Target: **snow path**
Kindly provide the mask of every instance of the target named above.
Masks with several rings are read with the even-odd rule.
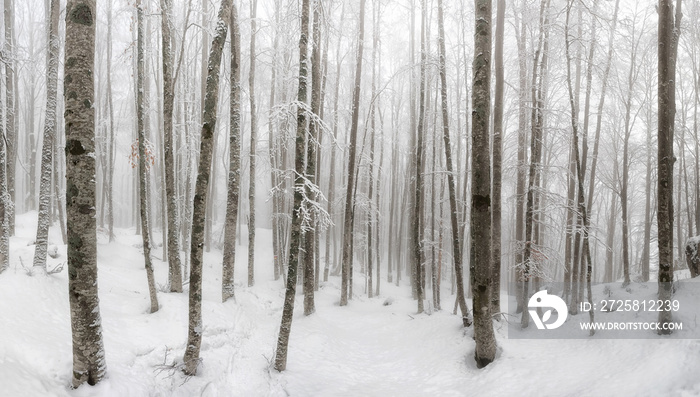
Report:
[[[122,397],[159,396],[239,396],[246,397],[407,396],[700,396],[700,340],[656,337],[642,340],[603,339],[551,340],[509,339],[505,323],[495,323],[499,347],[496,361],[482,370],[474,367],[472,329],[462,329],[460,319],[448,310],[418,315],[407,284],[397,287],[382,280],[382,295],[369,300],[364,293],[364,276],[355,272],[354,297],[347,307],[338,307],[340,278],[331,276],[316,295],[316,314],[304,317],[301,285],[298,289],[286,371],[279,373],[271,368],[276,345],[284,293],[282,280],[273,281],[268,230],[259,229],[256,253],[256,286],[248,288],[245,284],[247,247],[237,247],[236,300],[220,304],[221,252],[213,250],[204,257],[202,365],[197,376],[188,378],[168,366],[181,364],[187,336],[187,294],[159,293],[160,311],[151,315],[139,236],[131,230],[118,230],[117,241],[111,244],[100,234],[98,251],[100,302],[108,376],[97,386],[70,390],[71,346],[66,271],[46,277],[40,275],[28,276],[18,260],[31,265],[36,212],[18,216],[18,235],[12,239],[12,266],[0,276],[0,397],[51,396],[109,396]],[[700,314],[700,283],[679,290],[678,296],[689,309],[678,316],[693,325]],[[168,269],[162,261],[153,258],[157,283],[165,284]],[[49,269],[65,261],[65,246],[59,245],[60,258],[49,260]],[[451,310],[455,298],[443,289],[443,306]],[[52,242],[60,239],[57,229],[50,230]],[[394,302],[389,306],[382,305],[389,298]]]

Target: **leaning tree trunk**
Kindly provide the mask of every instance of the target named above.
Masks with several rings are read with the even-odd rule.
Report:
[[[360,7],[358,41],[355,76],[353,89],[352,116],[351,120],[350,139],[348,154],[349,160],[348,162],[344,226],[343,231],[343,244],[341,282],[341,292],[340,305],[343,306],[347,305],[349,291],[352,289],[351,283],[352,277],[351,273],[352,269],[353,254],[352,250],[353,242],[354,210],[353,189],[356,177],[356,159],[357,133],[359,121],[359,104],[361,88],[361,79],[363,55],[365,4],[367,0],[360,0]]]
[[[151,230],[149,226],[149,199],[147,180],[149,168],[147,156],[145,128],[146,129],[144,104],[145,100],[144,96],[145,92],[144,53],[145,38],[144,19],[144,12],[141,0],[136,0],[138,33],[137,48],[137,117],[138,143],[138,164],[140,212],[141,230],[145,263],[150,299],[150,310],[152,314],[158,310],[158,303],[152,263],[151,256],[151,245],[150,240],[151,234]]]
[[[476,0],[472,100],[473,105],[472,118],[473,133],[472,138],[473,155],[472,159],[471,236],[472,259],[470,266],[474,313],[475,358],[478,369],[486,366],[495,359],[496,343],[490,309],[490,300],[491,236],[491,180],[489,138],[491,52],[491,0]]]
[[[222,288],[222,301],[224,302],[230,298],[235,297],[234,284],[235,255],[239,202],[240,168],[241,104],[241,92],[240,69],[241,54],[240,49],[240,37],[238,13],[235,3],[231,7],[231,88],[230,99],[230,148],[227,199],[223,261]]]
[[[457,300],[462,315],[462,319],[464,327],[468,327],[471,323],[469,317],[469,313],[464,294],[463,271],[461,248],[459,235],[458,212],[455,183],[455,176],[453,172],[452,151],[449,128],[448,103],[446,69],[446,56],[444,22],[444,15],[443,0],[438,0],[439,63],[441,86],[441,100],[443,131],[444,147],[446,163],[450,206],[450,217],[452,233],[452,241],[454,269],[457,287]]]
[[[33,265],[46,270],[46,260],[48,241],[48,233],[51,220],[50,214],[51,198],[51,183],[53,159],[54,139],[56,128],[57,91],[58,73],[59,41],[58,32],[59,16],[60,8],[57,0],[52,0],[50,7],[50,21],[48,41],[47,61],[47,88],[46,111],[41,160],[41,176],[39,200],[38,222],[34,260]]]
[[[96,167],[95,157],[94,88],[95,22],[97,12],[94,0],[68,0],[66,8],[66,35],[64,72],[66,151],[66,190],[69,292],[73,349],[72,384],[74,388],[85,382],[93,386],[104,377],[106,369],[99,305],[97,278],[97,250],[95,192]]]
[[[180,225],[177,209],[176,181],[175,176],[175,150],[173,142],[173,117],[174,95],[173,66],[171,30],[172,24],[171,20],[172,0],[160,0],[161,8],[162,40],[163,90],[164,94],[163,107],[165,182],[167,214],[168,255],[167,259],[169,266],[169,276],[168,281],[170,292],[182,292],[182,277],[180,255],[180,245],[178,237]]]
[[[302,233],[301,232],[301,209],[305,183],[303,175],[304,171],[304,155],[307,115],[304,106],[307,100],[308,72],[308,61],[307,63],[310,0],[302,0],[301,29],[299,44],[299,80],[297,102],[297,121],[295,143],[295,167],[294,206],[292,211],[291,234],[289,252],[287,283],[282,316],[275,357],[275,369],[282,372],[286,369],[289,338],[292,324],[299,258]]]
[[[205,216],[208,188],[210,180],[210,171],[212,163],[212,149],[217,119],[217,107],[219,92],[219,74],[223,48],[227,33],[231,7],[231,0],[222,0],[218,14],[218,21],[209,56],[204,109],[200,146],[200,158],[193,202],[193,212],[190,255],[190,276],[188,338],[184,359],[184,373],[191,376],[195,375],[200,360],[199,356],[202,336],[202,277]]]

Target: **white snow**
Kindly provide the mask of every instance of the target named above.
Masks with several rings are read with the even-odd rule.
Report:
[[[495,363],[478,370],[473,360],[472,328],[462,329],[460,318],[446,310],[418,315],[407,284],[397,287],[382,280],[382,295],[367,300],[361,273],[355,273],[354,297],[347,307],[338,307],[340,279],[333,277],[316,294],[316,313],[307,318],[302,315],[301,287],[298,292],[286,371],[278,373],[271,366],[276,345],[284,293],[282,280],[272,281],[271,231],[259,229],[256,234],[256,285],[250,288],[236,282],[236,300],[220,304],[221,252],[204,253],[202,364],[196,377],[188,378],[170,366],[181,363],[187,338],[187,294],[159,293],[160,311],[149,315],[149,299],[142,254],[134,230],[115,230],[117,240],[111,244],[103,234],[98,237],[99,295],[108,376],[95,387],[85,385],[73,391],[69,388],[72,364],[66,266],[59,274],[29,276],[19,264],[19,255],[30,264],[34,246],[27,246],[36,230],[36,211],[17,217],[17,236],[11,239],[12,258],[10,268],[0,275],[0,396],[415,396],[604,396],[700,396],[700,340],[673,337],[630,340],[593,338],[548,340],[509,339],[505,321],[495,323],[499,349]],[[686,311],[680,316],[690,323],[699,313],[700,285],[692,281],[677,293]],[[65,245],[60,245],[60,231],[52,227],[49,240],[59,248],[59,258],[48,258],[50,270],[66,259]],[[237,249],[236,280],[246,281],[246,249]],[[154,257],[156,283],[166,285],[167,265]],[[443,306],[451,309],[454,301],[447,288],[442,293]]]

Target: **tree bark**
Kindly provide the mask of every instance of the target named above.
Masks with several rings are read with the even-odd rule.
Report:
[[[18,101],[16,97],[16,83],[17,78],[15,70],[17,54],[15,50],[14,25],[14,4],[13,0],[4,0],[4,22],[5,32],[4,53],[9,59],[5,62],[6,94],[5,96],[6,100],[5,116],[6,120],[5,133],[5,141],[7,157],[6,166],[6,182],[11,205],[7,205],[5,210],[8,221],[9,235],[12,236],[15,232],[15,173],[17,152],[16,148],[17,144],[17,128],[16,113]]]
[[[446,61],[443,0],[438,0],[439,65],[441,85],[441,102],[444,148],[445,154],[450,207],[450,217],[452,237],[452,253],[454,269],[457,287],[457,300],[462,316],[462,321],[465,328],[472,324],[469,317],[469,312],[464,294],[463,271],[461,247],[459,232],[458,215],[459,209],[457,205],[455,175],[453,170],[452,149],[449,128],[449,122],[447,94]]]
[[[658,299],[664,301],[671,298],[673,277],[673,165],[674,160],[673,147],[675,107],[675,68],[677,43],[679,32],[681,15],[681,0],[678,0],[675,17],[672,0],[659,0],[658,7],[659,18],[658,35],[658,158],[657,182],[658,196],[657,202],[658,208],[657,212],[659,261],[658,280]],[[658,323],[667,324],[672,321],[672,312],[668,310],[659,311]],[[658,334],[670,334],[672,330],[664,329],[659,329]]]
[[[295,298],[301,239],[301,212],[304,184],[303,176],[304,170],[304,155],[307,115],[304,106],[307,100],[308,74],[308,61],[307,63],[310,0],[303,0],[301,12],[301,28],[299,44],[299,79],[297,101],[297,119],[295,143],[295,167],[294,206],[292,211],[291,234],[289,252],[287,283],[282,316],[275,357],[274,368],[280,372],[286,370],[289,338],[292,324]]]
[[[250,155],[249,200],[248,239],[248,287],[253,286],[255,282],[254,273],[255,265],[254,257],[255,243],[255,228],[256,224],[255,217],[256,161],[257,129],[257,111],[255,97],[255,66],[256,48],[255,44],[256,32],[256,20],[257,0],[251,0],[250,4],[251,16],[250,62],[249,81],[249,89],[251,124]]]
[[[150,300],[150,313],[158,312],[158,303],[151,256],[151,230],[149,226],[150,216],[148,197],[149,198],[147,181],[150,164],[150,159],[153,154],[146,150],[146,140],[145,100],[144,96],[145,92],[144,51],[145,39],[144,18],[144,12],[141,0],[136,0],[138,32],[137,51],[137,120],[138,142],[138,163],[140,211],[140,219],[141,223],[143,248]]]
[[[46,271],[46,260],[48,241],[48,233],[51,220],[50,214],[51,194],[51,184],[54,144],[56,129],[57,88],[58,80],[59,36],[58,38],[59,8],[58,0],[52,0],[49,13],[50,19],[47,56],[47,87],[46,110],[43,140],[41,160],[41,176],[39,200],[38,222],[34,260],[33,265]]]
[[[347,305],[348,295],[351,295],[352,269],[353,254],[352,249],[353,241],[354,211],[353,189],[355,184],[356,174],[356,151],[357,133],[359,121],[359,108],[361,85],[362,63],[363,59],[365,6],[366,0],[360,0],[360,7],[358,41],[355,76],[353,90],[351,127],[350,134],[350,142],[348,150],[348,161],[347,178],[344,227],[343,232],[343,246],[341,284],[341,294],[340,305],[343,306]]]
[[[200,158],[193,202],[193,212],[190,253],[190,278],[189,301],[188,340],[183,361],[185,365],[184,371],[186,375],[195,376],[200,360],[199,356],[203,329],[201,308],[202,300],[202,277],[205,216],[208,188],[210,181],[210,170],[212,163],[212,148],[217,119],[216,111],[219,93],[219,74],[223,48],[227,33],[231,7],[231,0],[222,0],[218,14],[218,19],[209,57],[204,108],[200,145]]]
[[[503,53],[504,31],[505,9],[506,5],[505,0],[498,0],[497,10],[495,54],[495,88],[493,152],[492,219],[492,252],[491,285],[491,313],[500,313],[500,298],[501,258],[501,200],[502,158],[503,120],[504,75],[503,64]]]
[[[311,60],[311,109],[314,119],[309,122],[309,132],[306,144],[307,151],[305,175],[307,182],[304,193],[307,199],[317,201],[318,199],[313,193],[310,185],[318,182],[316,161],[317,155],[316,148],[318,141],[318,123],[315,119],[320,114],[320,89],[322,77],[320,67],[320,52],[321,48],[320,25],[321,5],[318,1],[314,1],[313,14]],[[304,315],[308,316],[315,312],[314,292],[315,276],[314,266],[316,249],[315,236],[318,232],[316,220],[313,212],[310,216],[309,228],[304,234],[304,279],[303,283],[304,297]]]
[[[64,78],[66,149],[66,196],[67,216],[69,295],[73,349],[72,387],[76,388],[85,382],[94,386],[104,377],[106,369],[99,304],[97,278],[97,249],[95,195],[95,161],[94,86],[95,22],[97,12],[94,0],[68,0],[66,11],[66,33]]]
[[[473,108],[472,115],[473,134],[472,139],[473,154],[472,159],[471,229],[472,259],[470,267],[474,311],[475,359],[478,368],[483,368],[495,359],[496,343],[490,309],[491,267],[491,180],[489,138],[491,52],[491,22],[492,16],[490,0],[476,0],[472,97]]]
[[[179,237],[180,223],[177,208],[177,201],[175,171],[175,150],[173,142],[173,122],[174,90],[172,44],[171,34],[172,20],[172,0],[160,0],[161,9],[162,41],[163,87],[163,107],[165,179],[167,214],[167,235],[169,274],[169,286],[170,292],[182,292],[182,276],[180,256],[180,246]]]
[[[234,281],[235,258],[239,202],[240,176],[241,169],[240,158],[241,114],[241,84],[240,75],[241,51],[238,12],[236,5],[232,3],[231,10],[231,77],[230,108],[229,163],[224,245],[222,283],[222,302],[226,302],[230,298],[235,298]]]

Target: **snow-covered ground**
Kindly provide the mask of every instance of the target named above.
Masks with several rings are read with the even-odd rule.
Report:
[[[236,300],[220,304],[221,254],[217,251],[205,254],[204,283],[202,365],[196,377],[187,378],[169,366],[182,360],[187,334],[187,294],[159,293],[160,312],[148,314],[149,304],[140,238],[131,230],[117,230],[117,241],[110,243],[100,234],[98,251],[100,304],[107,363],[107,376],[98,386],[70,390],[71,346],[66,270],[49,276],[28,274],[32,262],[36,212],[17,216],[17,236],[11,240],[12,256],[11,267],[0,276],[0,396],[412,396],[700,396],[700,339],[681,339],[681,335],[634,340],[593,338],[544,340],[509,338],[505,321],[496,323],[499,350],[496,361],[482,370],[474,367],[472,329],[462,329],[460,319],[447,311],[416,315],[408,286],[397,287],[382,281],[382,295],[369,300],[364,294],[363,275],[355,273],[354,298],[347,307],[338,307],[340,279],[332,277],[316,295],[316,314],[304,318],[300,290],[291,334],[287,370],[281,374],[271,368],[280,320],[284,291],[281,280],[273,281],[269,230],[257,230],[256,261],[256,286],[246,287],[247,247],[237,249]],[[696,326],[700,305],[700,283],[680,290],[676,295],[682,303],[684,324]],[[156,281],[164,286],[167,275],[166,264],[155,258]],[[49,260],[49,270],[66,261],[65,246],[58,245],[59,258]],[[442,295],[443,305],[452,309],[453,299],[445,289]],[[51,229],[52,241],[60,241],[59,230]],[[648,298],[641,287],[639,300]],[[573,328],[575,320],[564,325]],[[394,302],[385,306],[388,297]]]

